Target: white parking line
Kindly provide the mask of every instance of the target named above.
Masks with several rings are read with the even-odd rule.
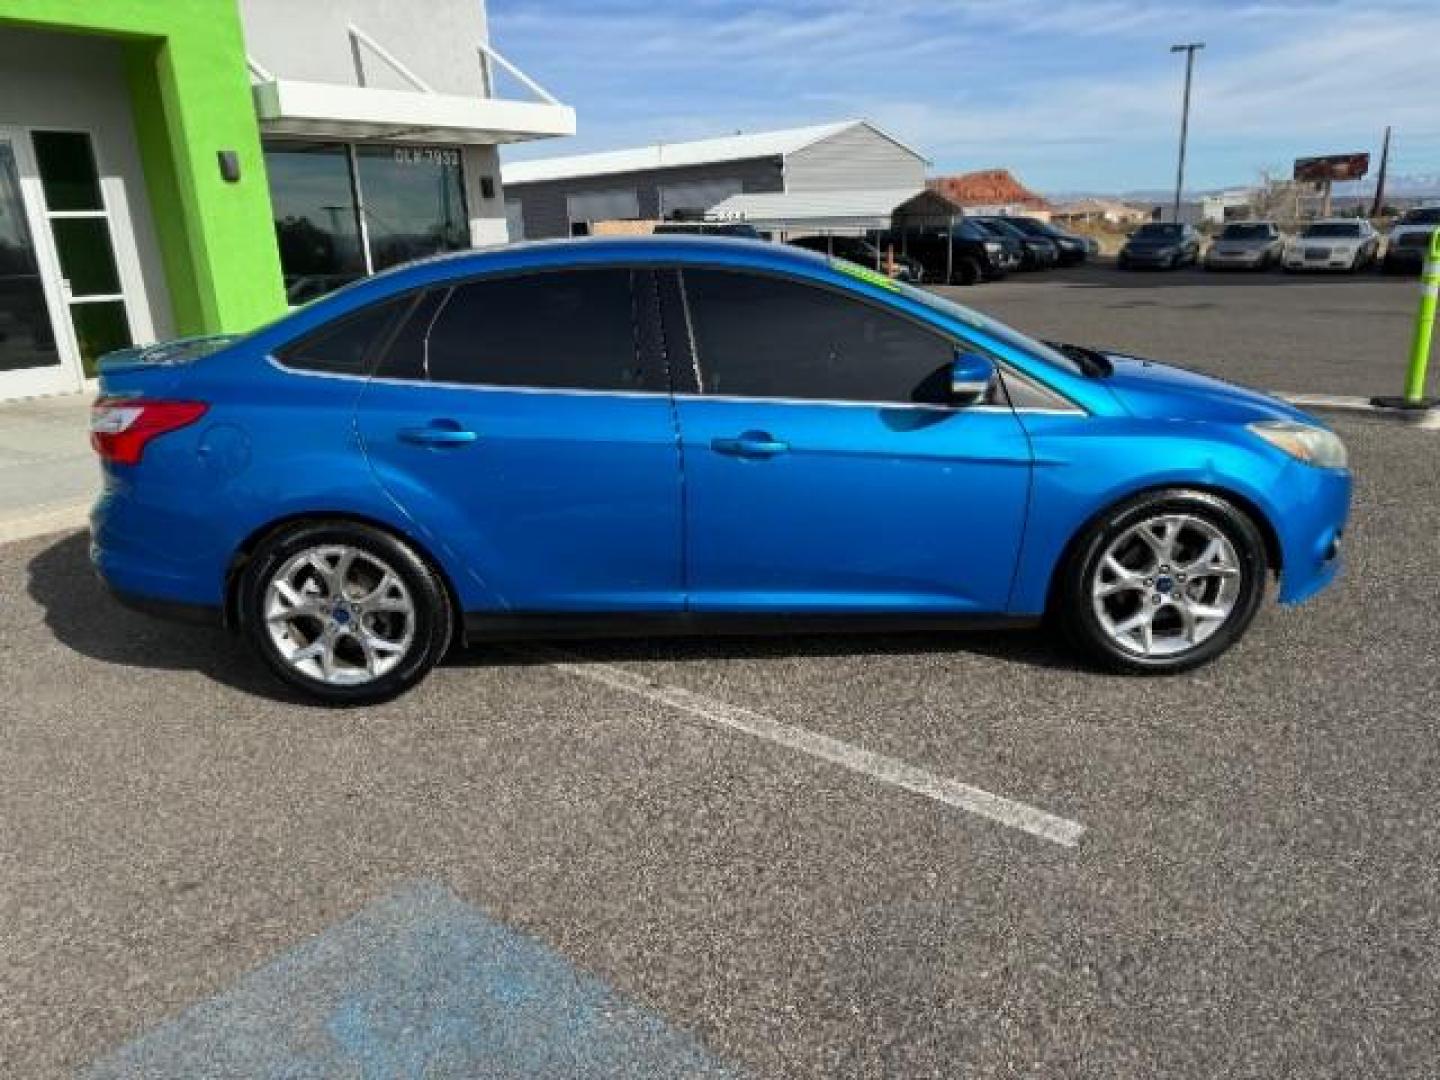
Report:
[[[771,743],[775,743],[875,779],[1067,847],[1075,847],[1086,830],[1083,825],[1017,801],[935,774],[882,754],[875,753],[833,738],[776,721],[755,712],[678,687],[666,685],[612,664],[594,662],[546,648],[530,647],[523,651],[564,672],[680,710]]]

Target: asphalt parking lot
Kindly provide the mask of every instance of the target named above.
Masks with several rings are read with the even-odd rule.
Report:
[[[1415,276],[1386,276],[1373,271],[1357,274],[1208,271],[1190,266],[1174,271],[1120,271],[1107,262],[1032,274],[1017,274],[999,282],[936,290],[1036,335],[1178,363],[1243,384],[1286,393],[1361,397],[1401,393],[1419,294]]]
[[[5,684],[0,715],[0,1076],[671,1075],[982,1077],[1430,1077],[1440,1056],[1440,757],[1434,556],[1440,509],[1436,433],[1366,419],[1339,419],[1358,478],[1343,581],[1303,609],[1267,609],[1242,645],[1207,669],[1169,680],[1118,679],[1079,668],[1042,633],[587,643],[460,654],[406,699],[374,709],[332,713],[289,700],[225,634],[154,622],[113,605],[92,577],[80,532],[0,545]],[[963,290],[963,299],[1030,330],[1185,361],[1274,389],[1365,394],[1403,351],[1415,283],[1385,280],[1213,284],[1200,274],[1125,276],[1095,268]],[[1222,365],[1273,319],[1276,326],[1242,369]],[[1303,370],[1327,384],[1287,386]]]

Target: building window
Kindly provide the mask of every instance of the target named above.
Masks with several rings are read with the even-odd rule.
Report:
[[[444,251],[460,250],[469,247],[469,227],[463,188],[460,150],[453,147],[436,148],[366,145],[355,147],[358,181],[373,271],[378,271],[402,262]]]
[[[347,146],[333,143],[280,143],[266,146],[265,155],[275,223],[287,297],[292,304],[299,304],[365,275],[366,267]]]
[[[524,209],[522,201],[507,199],[504,204],[507,226],[508,237],[511,242],[525,239]]]
[[[265,154],[286,291],[291,304],[301,303],[371,273],[419,257],[469,246],[468,214],[465,204],[460,149],[440,147],[276,141],[266,143]]]
[[[592,223],[602,221],[635,220],[640,219],[639,198],[636,189],[613,189],[567,195],[567,215],[572,236],[590,235]]]

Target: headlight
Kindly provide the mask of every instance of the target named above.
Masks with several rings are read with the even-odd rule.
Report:
[[[986,251],[992,254],[999,253],[1002,249],[1003,245],[996,241],[986,241],[984,244]]]
[[[1267,442],[1298,460],[1317,467],[1337,469],[1347,468],[1349,456],[1341,439],[1328,429],[1294,421],[1275,420],[1258,422],[1248,425],[1249,430]]]

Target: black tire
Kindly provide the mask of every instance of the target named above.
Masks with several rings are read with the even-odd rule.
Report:
[[[1264,539],[1254,521],[1238,507],[1216,494],[1188,489],[1170,489],[1145,493],[1120,504],[1093,520],[1073,543],[1052,593],[1050,617],[1074,647],[1100,666],[1118,673],[1149,676],[1179,673],[1203,665],[1227,650],[1242,636],[1254,618],[1265,595],[1269,566]],[[1110,545],[1139,523],[1167,514],[1182,514],[1215,528],[1229,541],[1239,562],[1240,579],[1229,615],[1202,642],[1171,655],[1145,656],[1121,646],[1102,625],[1092,598],[1092,585]],[[1149,588],[1140,595],[1141,604],[1150,603]]]
[[[395,698],[423,679],[445,654],[454,632],[455,617],[445,585],[426,561],[407,543],[384,530],[356,522],[333,520],[303,522],[282,528],[266,538],[245,565],[237,583],[237,608],[242,633],[280,680],[307,695],[331,706],[352,706],[378,703]],[[400,578],[414,617],[408,646],[391,668],[368,681],[346,684],[332,683],[302,671],[284,657],[270,633],[265,615],[268,589],[275,578],[293,558],[307,551],[328,546],[342,546],[374,558]],[[314,626],[322,628],[322,619],[315,617]],[[363,621],[364,615],[344,616]]]
[[[984,276],[978,261],[970,257],[961,257],[954,262],[952,277],[952,284],[958,284],[964,286],[971,286],[979,284]]]

